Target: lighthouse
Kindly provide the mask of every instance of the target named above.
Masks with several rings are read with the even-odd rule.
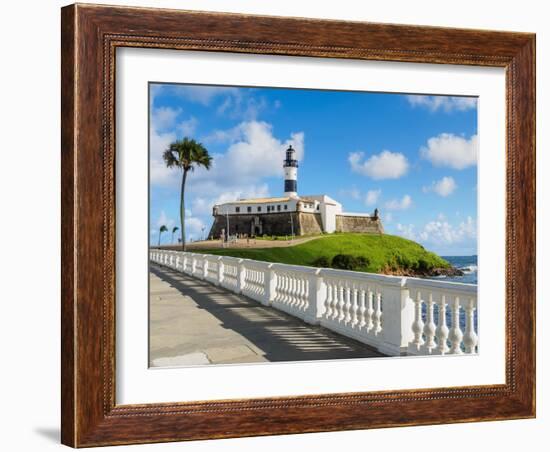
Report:
[[[285,196],[296,198],[298,197],[297,192],[297,172],[298,164],[295,158],[295,151],[291,144],[286,151],[286,158],[283,165],[285,178],[284,183],[284,192]]]

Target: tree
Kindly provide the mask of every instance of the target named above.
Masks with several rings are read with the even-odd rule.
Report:
[[[163,232],[167,232],[168,230],[168,228],[164,225],[162,225],[159,230],[159,234],[158,245],[160,247],[161,240],[161,236]]]
[[[162,155],[165,163],[168,168],[179,168],[182,172],[180,199],[180,220],[182,244],[182,248],[185,252],[186,245],[185,234],[185,184],[189,170],[194,171],[195,167],[203,167],[208,170],[211,166],[212,158],[205,147],[201,144],[192,139],[186,137],[181,140],[177,140],[169,145]]]
[[[174,226],[172,230],[172,237],[171,242],[174,243],[174,236],[175,232],[176,232],[180,229],[176,226]]]

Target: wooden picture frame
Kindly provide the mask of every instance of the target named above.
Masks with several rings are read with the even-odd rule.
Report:
[[[289,18],[75,4],[62,8],[62,370],[62,443],[75,447],[219,438],[525,418],[535,417],[535,38],[533,34]],[[506,69],[506,340],[506,384],[499,385],[316,395],[311,396],[134,405],[115,405],[115,96],[115,51],[119,46],[337,58],[502,67]]]

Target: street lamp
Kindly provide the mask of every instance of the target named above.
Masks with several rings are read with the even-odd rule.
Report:
[[[229,220],[228,213],[228,209],[226,206],[226,224],[227,228],[226,235],[226,242],[229,242]]]

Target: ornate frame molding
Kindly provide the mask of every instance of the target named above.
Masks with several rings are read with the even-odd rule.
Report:
[[[529,34],[320,20],[85,5],[77,4],[62,8],[62,392],[62,442],[74,447],[354,429],[533,417],[535,413],[535,35]],[[507,140],[506,299],[506,384],[500,385],[220,401],[119,406],[115,404],[115,156],[115,56],[118,46],[305,56],[506,67]],[[300,41],[286,39],[295,29],[301,30]],[[103,237],[99,247],[97,237]]]

